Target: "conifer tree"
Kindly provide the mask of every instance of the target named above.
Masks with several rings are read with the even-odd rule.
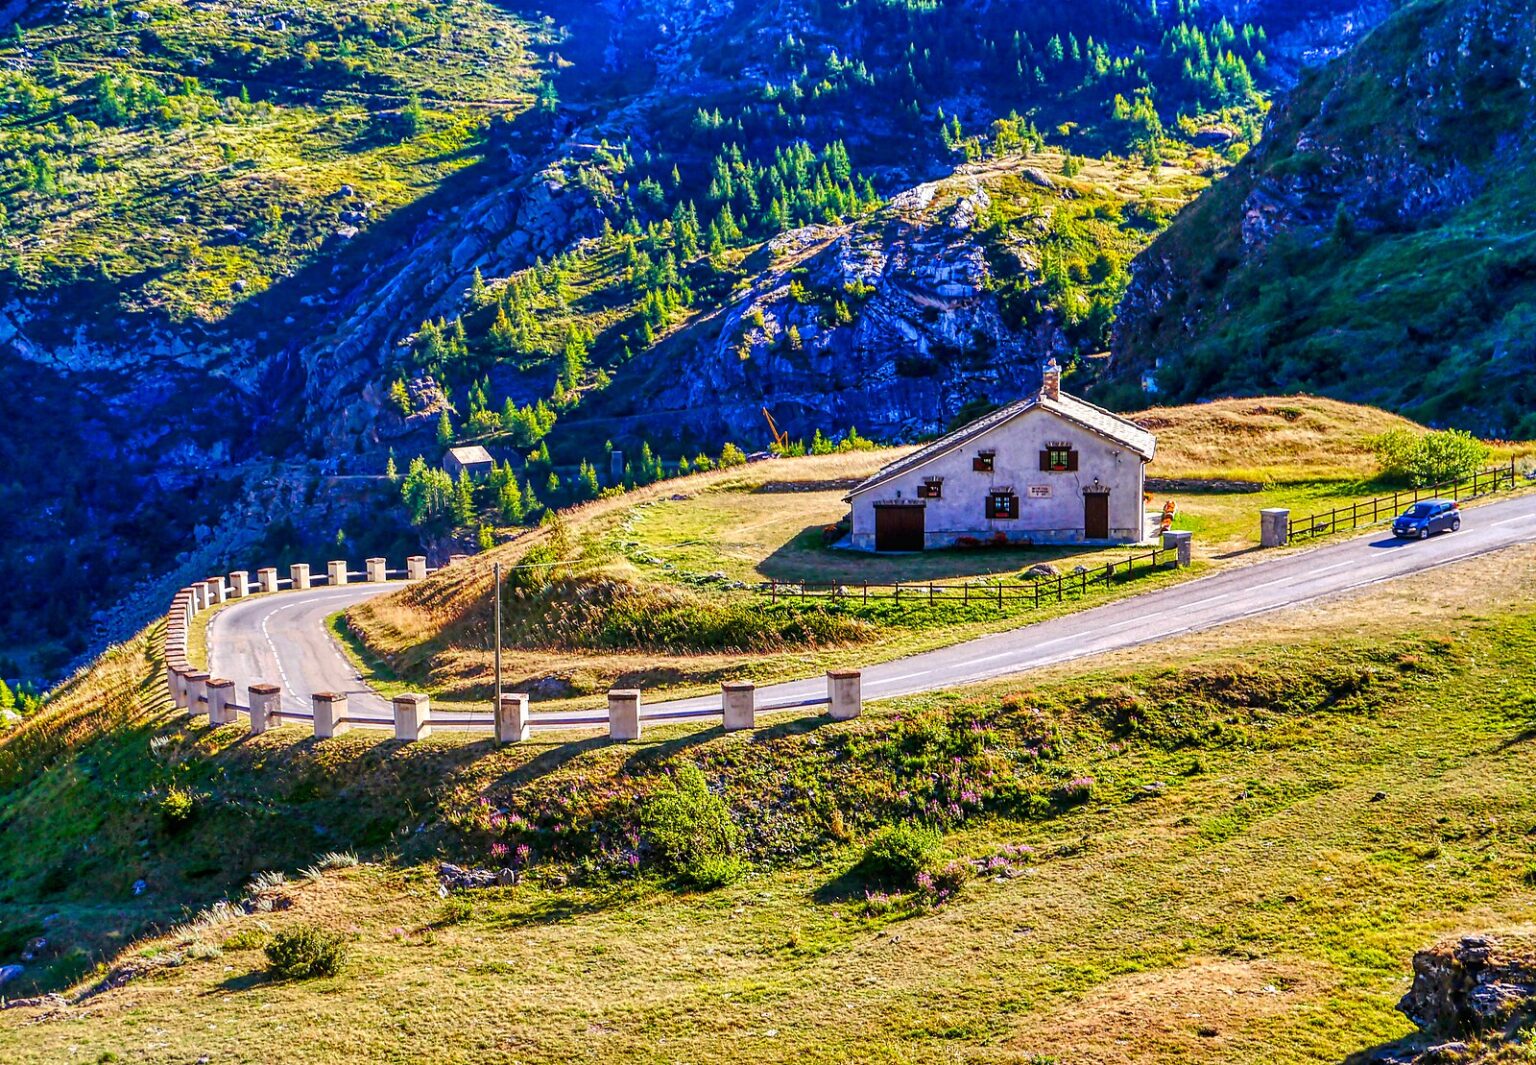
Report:
[[[475,517],[474,487],[467,470],[461,470],[456,483],[452,508],[455,525],[468,526]]]

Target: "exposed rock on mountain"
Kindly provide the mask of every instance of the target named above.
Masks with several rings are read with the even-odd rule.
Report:
[[[1172,213],[1204,183],[1185,171],[1096,164],[1074,176],[1062,175],[1063,156],[1052,154],[966,166],[944,181],[925,183],[894,196],[886,207],[857,223],[796,229],[772,241],[746,264],[750,283],[720,311],[689,327],[654,352],[648,375],[618,398],[593,403],[590,418],[606,432],[627,421],[655,435],[661,412],[679,439],[759,434],[763,405],[794,435],[856,427],[863,433],[899,440],[935,433],[967,411],[1012,400],[1037,385],[1041,362],[1067,353],[1092,322],[1072,309],[1116,297],[1116,271],[1151,238],[1140,212],[1156,208]],[[1086,286],[1058,299],[1051,279],[1078,271]]]
[[[1536,946],[1529,935],[1467,935],[1418,952],[1413,959],[1413,983],[1397,1007],[1421,1030],[1416,1036],[1352,1057],[1350,1065],[1475,1065],[1526,1059],[1529,1054],[1529,1026],[1536,1003]]]

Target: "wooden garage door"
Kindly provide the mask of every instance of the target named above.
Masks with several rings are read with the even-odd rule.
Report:
[[[875,509],[875,531],[876,551],[920,551],[924,549],[925,509],[922,505],[877,505]]]
[[[1086,540],[1109,539],[1109,522],[1108,493],[1100,492],[1089,492],[1084,495],[1085,512],[1084,517],[1084,534]]]

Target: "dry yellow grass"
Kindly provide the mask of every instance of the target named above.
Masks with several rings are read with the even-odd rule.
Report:
[[[1419,428],[1409,420],[1382,410],[1315,397],[1294,397],[1220,400],[1205,404],[1149,409],[1131,417],[1158,436],[1157,456],[1148,474],[1173,478],[1223,478],[1268,481],[1311,481],[1369,477],[1377,471],[1370,439],[1393,428]]]
[[[53,690],[45,710],[6,730],[0,730],[0,786],[13,785],[22,774],[33,775],[98,738],[149,719],[166,709],[170,703],[159,652],[159,625],[155,625],[126,643],[110,647],[95,660]]]

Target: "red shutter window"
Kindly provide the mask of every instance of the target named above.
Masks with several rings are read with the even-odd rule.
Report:
[[[988,520],[995,520],[1014,519],[1018,517],[1018,496],[1011,492],[993,492],[988,495],[987,499],[986,516]]]
[[[980,452],[973,459],[973,471],[978,472],[993,472],[995,455],[993,452]]]
[[[1041,453],[1042,463],[1041,467],[1042,471],[1055,472],[1070,472],[1078,469],[1078,454],[1075,449],[1062,445],[1053,445]]]
[[[942,494],[941,482],[935,481],[928,481],[918,486],[916,496],[921,499],[940,499]]]

